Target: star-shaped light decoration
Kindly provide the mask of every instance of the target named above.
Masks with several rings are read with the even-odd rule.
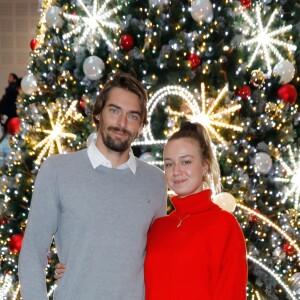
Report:
[[[242,15],[244,19],[249,26],[246,30],[243,31],[246,40],[241,44],[244,46],[250,46],[251,51],[255,48],[248,63],[248,67],[251,67],[253,63],[257,57],[263,57],[262,63],[263,62],[267,65],[267,75],[270,76],[272,72],[273,57],[275,56],[277,59],[276,63],[279,61],[284,60],[284,58],[281,54],[283,49],[290,51],[294,51],[298,48],[290,42],[286,42],[279,39],[279,36],[288,31],[292,29],[292,25],[284,26],[277,28],[272,29],[272,24],[279,12],[276,8],[275,8],[268,21],[266,25],[263,25],[263,21],[261,13],[261,7],[258,3],[255,8],[255,13],[253,17],[248,14],[246,10],[242,10]]]
[[[244,129],[241,126],[229,124],[228,117],[241,108],[241,104],[232,104],[226,107],[219,107],[221,101],[225,96],[228,91],[228,85],[225,85],[223,89],[219,93],[216,99],[214,98],[206,98],[205,91],[205,84],[201,82],[201,94],[200,98],[201,106],[201,110],[200,114],[192,116],[192,122],[196,122],[200,123],[206,127],[210,133],[213,139],[215,139],[223,145],[225,146],[226,142],[219,132],[220,127],[238,132],[240,132]]]
[[[71,14],[64,13],[64,17],[68,20],[72,20],[75,24],[75,28],[63,35],[63,39],[68,39],[74,35],[81,35],[78,39],[78,45],[86,44],[92,54],[97,46],[98,48],[100,39],[104,40],[108,47],[112,50],[114,49],[114,45],[110,40],[107,33],[106,34],[106,29],[116,31],[120,28],[118,24],[113,17],[117,13],[121,6],[117,6],[111,9],[106,9],[111,0],[105,0],[101,7],[99,0],[93,0],[93,5],[90,7],[85,5],[82,0],[77,0],[77,3],[81,6],[84,11],[86,15],[84,16],[79,16]]]
[[[289,144],[288,146],[289,162],[285,161],[280,157],[277,159],[287,175],[283,177],[275,177],[274,180],[278,182],[282,182],[288,185],[289,189],[285,192],[282,201],[283,204],[289,199],[294,203],[294,207],[297,212],[299,210],[300,192],[300,151],[295,149],[294,152]]]
[[[208,130],[213,139],[225,146],[227,144],[225,140],[219,132],[221,128],[236,131],[242,131],[243,129],[241,126],[229,124],[229,117],[242,107],[240,104],[230,104],[225,107],[221,105],[221,101],[226,95],[228,91],[228,85],[225,85],[223,89],[219,93],[216,99],[211,97],[207,99],[205,93],[205,84],[201,82],[201,92],[199,101],[197,100],[198,96],[191,93],[185,88],[178,86],[167,86],[159,90],[152,95],[147,105],[148,117],[148,123],[145,128],[143,133],[144,141],[140,142],[140,141],[135,142],[134,145],[141,145],[146,144],[148,145],[161,144],[165,143],[165,140],[155,140],[152,133],[151,126],[151,121],[152,115],[158,103],[163,100],[172,95],[182,98],[185,103],[184,107],[186,120],[190,120],[192,122],[198,122],[205,126]],[[187,111],[187,107],[189,108],[189,112]],[[171,116],[172,118],[172,111]]]
[[[77,135],[70,133],[64,131],[66,123],[73,119],[77,119],[81,116],[76,109],[77,101],[72,101],[71,105],[67,109],[59,102],[51,107],[47,107],[46,110],[49,118],[51,129],[45,129],[38,127],[36,129],[37,132],[42,132],[47,136],[40,141],[34,146],[33,150],[41,150],[36,160],[36,164],[39,165],[46,156],[50,156],[57,152],[62,154],[63,148],[61,143],[61,139],[66,138],[70,138],[74,139]]]

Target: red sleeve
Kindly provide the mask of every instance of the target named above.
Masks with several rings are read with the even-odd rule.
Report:
[[[246,253],[246,248],[244,236],[240,226],[233,215],[225,213],[225,216],[220,223],[220,230],[217,243],[216,243],[219,247],[215,249],[217,258],[215,268],[220,271],[212,275],[213,281],[213,296],[212,300],[220,300],[218,299],[227,300],[246,300],[246,289],[248,273]]]

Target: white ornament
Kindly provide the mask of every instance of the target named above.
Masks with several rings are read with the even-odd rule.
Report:
[[[229,193],[225,192],[224,192],[217,194],[214,198],[214,203],[216,204],[224,210],[233,213],[236,207],[236,201],[234,197]]]
[[[105,68],[105,65],[103,61],[99,57],[95,56],[90,56],[86,58],[83,64],[83,70],[85,74],[88,78],[92,80],[96,80],[100,79],[103,75],[103,72]]]
[[[275,75],[280,76],[280,83],[282,84],[286,84],[292,80],[295,74],[295,68],[293,64],[290,61],[286,60],[282,60],[275,65],[273,72]]]
[[[267,174],[271,168],[272,166],[272,160],[270,156],[266,153],[262,152],[260,152],[256,154],[254,159],[254,163],[256,167],[258,172],[263,174]]]
[[[164,5],[168,4],[169,0],[149,0],[149,6],[152,7],[156,6],[157,4],[160,8],[161,7]]]
[[[46,22],[49,27],[56,27],[60,28],[63,26],[64,22],[64,21],[61,17],[62,12],[63,12],[61,8],[56,6],[52,6],[47,10],[46,17]]]
[[[25,76],[24,76],[21,81],[21,87],[23,91],[26,95],[30,95],[38,90],[36,89],[38,88],[36,79],[33,74],[29,74]]]
[[[208,23],[212,21],[213,17],[213,11],[212,2],[211,4],[210,0],[195,0],[191,6],[191,15],[193,19],[197,22],[199,22],[204,21]]]

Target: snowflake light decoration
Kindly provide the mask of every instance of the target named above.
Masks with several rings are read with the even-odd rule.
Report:
[[[289,158],[289,163],[285,161],[280,157],[278,159],[280,164],[286,173],[286,177],[278,177],[274,178],[275,181],[285,183],[289,185],[290,186],[288,190],[289,191],[286,191],[281,203],[285,203],[287,200],[292,198],[292,202],[294,202],[294,207],[297,211],[299,209],[300,191],[300,152],[296,150],[294,152],[292,149],[290,145],[286,148],[288,148]]]
[[[35,145],[33,149],[36,150],[40,149],[40,152],[36,160],[36,164],[39,165],[44,157],[54,155],[56,147],[59,154],[63,152],[61,141],[62,138],[66,138],[68,137],[74,139],[77,135],[70,133],[64,131],[64,127],[66,126],[66,122],[70,121],[72,119],[80,117],[76,110],[77,101],[73,101],[69,107],[65,112],[65,110],[60,103],[55,105],[51,108],[47,107],[46,110],[50,121],[51,129],[43,129],[39,127],[35,130],[38,132],[43,132],[47,136]]]
[[[178,86],[167,86],[154,93],[147,104],[148,116],[148,123],[143,133],[145,141],[141,142],[137,141],[133,145],[140,145],[145,144],[149,145],[153,144],[161,144],[165,143],[165,140],[155,140],[152,134],[151,127],[151,117],[158,103],[167,97],[173,95],[182,98],[186,103],[189,108],[191,113],[186,113],[186,118],[191,121],[203,124],[208,130],[213,138],[226,147],[226,142],[219,132],[220,128],[236,131],[243,131],[241,126],[229,124],[228,117],[241,108],[241,104],[232,104],[225,107],[219,107],[222,99],[224,98],[228,91],[228,87],[226,84],[224,87],[219,93],[216,99],[214,98],[206,98],[205,91],[205,84],[201,82],[201,93],[199,101],[197,101],[197,97],[191,93],[185,88]]]
[[[93,4],[91,8],[85,5],[82,0],[77,0],[78,4],[82,7],[86,15],[84,16],[80,16],[64,13],[64,17],[68,20],[72,21],[76,24],[74,29],[63,35],[63,39],[68,39],[74,35],[81,35],[78,39],[78,45],[86,44],[92,54],[97,46],[99,48],[99,40],[103,39],[109,48],[109,49],[113,50],[114,46],[107,35],[106,30],[107,29],[115,31],[119,29],[119,25],[114,20],[112,16],[116,14],[121,7],[122,6],[117,6],[111,9],[107,9],[107,5],[112,1],[110,0],[105,0],[101,7],[99,0],[93,0]]]
[[[248,32],[243,32],[245,36],[250,35],[250,38],[241,43],[244,46],[250,46],[252,51],[252,46],[255,46],[255,49],[248,63],[248,67],[251,67],[253,63],[258,56],[263,56],[263,60],[267,67],[267,75],[270,76],[272,72],[272,54],[280,61],[285,59],[281,54],[281,50],[277,49],[280,47],[288,51],[294,51],[298,48],[296,46],[290,43],[279,40],[279,36],[288,31],[292,29],[292,25],[284,26],[277,28],[273,30],[271,28],[274,21],[279,12],[275,9],[264,27],[261,12],[261,7],[258,3],[255,8],[255,16],[251,17],[246,11],[247,10],[242,10],[242,15],[247,24],[249,25]]]

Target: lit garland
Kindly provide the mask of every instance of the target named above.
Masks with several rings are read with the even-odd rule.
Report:
[[[274,180],[278,182],[282,182],[290,185],[289,189],[285,194],[282,200],[283,205],[293,194],[294,196],[294,207],[297,211],[299,209],[300,191],[300,154],[298,150],[296,155],[296,149],[294,153],[289,144],[287,147],[289,155],[290,165],[290,167],[287,162],[285,162],[281,157],[277,158],[280,163],[280,164],[286,172],[286,174],[287,178],[279,177],[275,177]]]
[[[300,254],[300,248],[297,243],[297,241],[292,239],[287,233],[274,223],[265,216],[254,210],[240,203],[237,203],[237,207],[238,207],[250,214],[257,216],[260,219],[268,224],[268,226],[272,227],[274,229],[279,233],[288,241],[289,241],[290,245],[294,247],[297,253]]]
[[[111,0],[105,0],[101,7],[98,0],[93,0],[93,4],[92,8],[87,7],[81,0],[77,0],[78,4],[82,7],[86,15],[87,16],[78,16],[70,14],[64,13],[64,17],[68,20],[72,21],[77,22],[75,28],[69,32],[63,35],[63,39],[69,39],[71,36],[81,34],[78,40],[78,44],[81,45],[86,44],[93,54],[96,47],[99,47],[99,40],[101,37],[112,51],[114,46],[106,34],[105,30],[108,29],[116,31],[119,29],[119,25],[112,20],[116,19],[111,16],[116,15],[121,6],[117,6],[111,9],[107,10],[107,6]]]
[[[77,101],[73,101],[65,113],[63,108],[60,104],[56,105],[51,109],[46,107],[47,114],[48,114],[51,126],[51,129],[42,129],[39,127],[35,130],[38,132],[44,132],[47,136],[42,140],[35,145],[33,149],[36,150],[40,148],[41,150],[36,161],[36,164],[39,165],[48,152],[48,156],[49,156],[55,153],[55,143],[57,147],[58,153],[62,153],[61,138],[69,137],[74,139],[77,135],[69,133],[63,131],[65,126],[66,126],[65,122],[69,121],[72,117],[73,119],[75,113],[75,118],[78,118],[76,110]],[[56,112],[57,115],[54,119],[53,112]]]
[[[281,279],[279,275],[275,273],[275,272],[260,261],[249,255],[247,255],[247,258],[251,261],[256,264],[271,275],[283,288],[286,292],[291,298],[293,300],[297,300],[297,299],[294,294],[289,288]]]
[[[249,35],[252,37],[241,44],[245,46],[251,45],[249,46],[256,45],[256,47],[252,55],[248,64],[248,67],[251,67],[255,59],[262,54],[267,67],[269,77],[272,72],[272,67],[271,54],[272,52],[279,61],[284,60],[284,59],[280,52],[277,48],[281,47],[289,51],[294,51],[298,48],[294,45],[274,38],[292,29],[292,25],[283,26],[278,29],[270,30],[271,25],[275,19],[275,17],[278,13],[278,9],[275,9],[270,17],[266,26],[264,28],[261,13],[261,7],[258,3],[255,8],[255,15],[252,19],[247,13],[245,9],[241,9],[243,18],[247,22],[250,27],[249,29],[250,33],[248,32],[244,32],[245,36]]]

